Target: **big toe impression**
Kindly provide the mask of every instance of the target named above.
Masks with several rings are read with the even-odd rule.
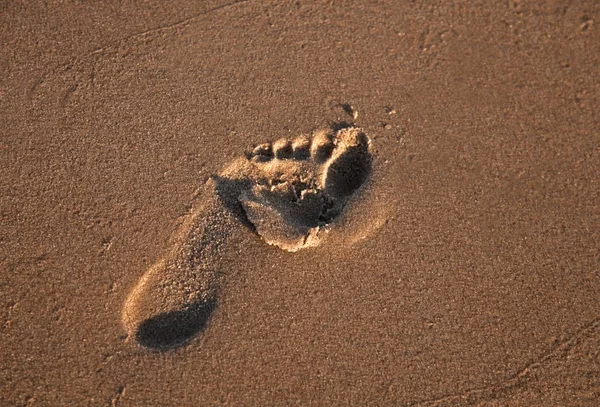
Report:
[[[326,174],[325,185],[326,192],[338,199],[348,198],[365,182],[371,172],[372,160],[369,150],[369,141],[366,135],[357,129],[351,128],[341,131],[340,139],[338,147],[339,155],[333,157]]]

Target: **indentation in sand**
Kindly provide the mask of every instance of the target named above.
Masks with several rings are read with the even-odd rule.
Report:
[[[208,183],[202,199],[192,211],[178,231],[171,251],[144,274],[127,299],[123,311],[123,322],[131,337],[143,346],[156,349],[166,349],[183,344],[205,328],[215,307],[220,276],[226,274],[222,262],[224,255],[237,253],[232,237],[239,235],[239,229],[248,226],[254,229],[264,241],[288,251],[293,251],[320,244],[320,232],[342,213],[344,207],[366,180],[371,172],[372,158],[369,148],[370,140],[360,128],[349,126],[335,130],[316,131],[312,136],[300,136],[292,140],[282,139],[255,147],[253,151],[234,161]]]

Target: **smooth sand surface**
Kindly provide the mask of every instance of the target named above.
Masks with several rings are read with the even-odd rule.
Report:
[[[248,0],[162,3],[8,2],[0,3],[0,405],[67,406],[358,405],[421,406],[596,406],[600,397],[600,34],[600,7],[596,1],[441,1],[437,2],[383,1],[329,2]],[[374,169],[369,180],[321,245],[290,253],[268,245],[250,230],[240,229],[227,259],[221,259],[225,281],[206,329],[184,346],[164,352],[145,349],[128,336],[121,320],[124,301],[139,279],[173,244],[173,234],[202,195],[202,187],[212,175],[259,143],[310,133],[337,121],[353,121],[371,137]]]

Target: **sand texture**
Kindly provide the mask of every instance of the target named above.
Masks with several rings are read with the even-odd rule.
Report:
[[[0,406],[364,406],[598,406],[600,395],[600,8],[598,1],[294,1],[232,0],[160,2],[33,2],[0,2]]]

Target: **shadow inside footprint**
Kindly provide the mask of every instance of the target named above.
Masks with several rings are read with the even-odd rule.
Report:
[[[186,342],[192,337],[204,329],[216,305],[215,301],[211,301],[201,305],[192,307],[182,310],[173,311],[160,314],[146,320],[139,326],[135,335],[137,341],[145,347],[162,350],[178,346]]]
[[[325,189],[326,193],[338,199],[345,199],[352,195],[366,180],[371,172],[372,160],[366,143],[360,144],[347,150],[338,157],[328,168]]]

